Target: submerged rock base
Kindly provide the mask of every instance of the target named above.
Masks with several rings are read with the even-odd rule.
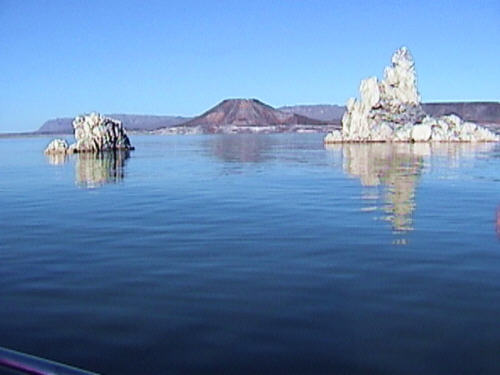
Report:
[[[360,94],[361,100],[349,99],[347,103],[347,109],[342,119],[342,129],[333,131],[324,138],[324,143],[361,142],[427,142],[431,141],[442,142],[491,142],[500,141],[500,137],[484,127],[479,126],[473,123],[464,121],[456,115],[449,115],[436,118],[427,115],[421,106],[420,97],[417,89],[415,65],[412,57],[407,47],[402,47],[393,54],[391,66],[386,67],[383,80],[379,81],[375,76],[362,81],[360,87]]]
[[[67,141],[62,139],[55,139],[49,143],[44,152],[48,155],[53,154],[66,154],[92,152],[111,151],[126,151],[135,149],[131,145],[130,141],[120,121],[94,113],[76,117],[73,122],[74,134],[76,142],[69,146]]]

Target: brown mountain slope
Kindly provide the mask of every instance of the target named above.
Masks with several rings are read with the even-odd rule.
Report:
[[[191,120],[179,125],[184,127],[193,126],[207,126],[211,127],[226,126],[259,126],[282,125],[295,125],[299,124],[306,125],[325,125],[326,122],[293,113],[282,112],[256,99],[227,99],[217,105],[201,115]]]

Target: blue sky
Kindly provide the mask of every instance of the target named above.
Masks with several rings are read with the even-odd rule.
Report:
[[[344,104],[348,97],[356,95],[360,80],[373,75],[381,76],[394,50],[403,45],[410,47],[416,61],[420,92],[424,101],[500,101],[500,1],[332,1],[311,0],[303,1],[184,0],[180,1],[60,1],[0,0],[0,132],[35,130],[48,118],[69,117],[94,110],[106,113],[197,115],[225,98],[256,97],[274,106],[323,103]]]

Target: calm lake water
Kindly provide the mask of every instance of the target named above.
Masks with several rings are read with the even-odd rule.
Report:
[[[137,150],[128,155],[93,157],[86,155],[52,160],[41,153],[51,138],[0,139],[0,345],[106,374],[229,373],[241,374],[368,373],[500,374],[500,145],[349,145],[324,148],[321,135],[313,135],[131,136]]]

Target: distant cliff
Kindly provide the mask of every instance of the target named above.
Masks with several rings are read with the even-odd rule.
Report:
[[[153,130],[158,128],[176,125],[185,122],[191,118],[176,116],[163,116],[141,115],[111,114],[107,116],[121,121],[123,125],[127,130],[146,131]],[[72,124],[73,118],[59,118],[46,121],[37,131],[37,133],[50,134],[71,134],[73,130]]]
[[[467,121],[471,121],[479,123],[489,123],[500,124],[500,102],[452,102],[446,103],[424,103],[423,105],[424,111],[433,116],[438,116],[450,114],[455,114]]]
[[[437,117],[442,115],[455,114],[467,121],[471,121],[479,123],[483,123],[500,124],[500,102],[444,102],[442,103],[424,103],[423,108],[429,115]],[[282,110],[307,116],[312,118],[339,123],[345,110],[345,107],[336,105],[297,105],[279,108]]]
[[[282,111],[290,113],[294,113],[323,121],[339,123],[345,110],[344,106],[337,105],[321,104],[317,105],[302,105],[286,106],[278,108],[281,112]]]

